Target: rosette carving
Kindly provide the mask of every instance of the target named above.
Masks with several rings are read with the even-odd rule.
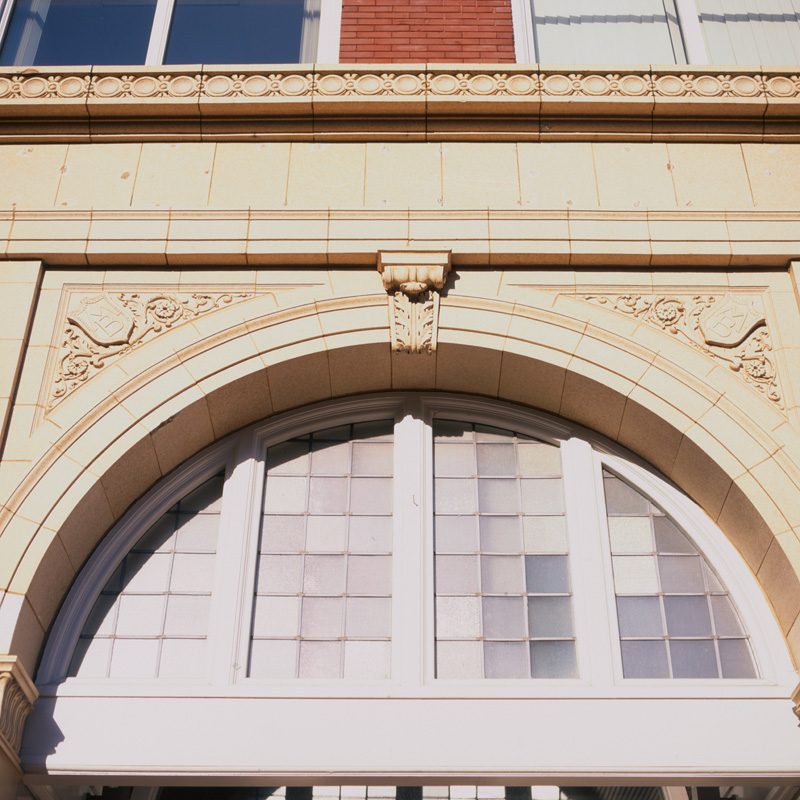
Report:
[[[1,656],[0,661],[0,745],[12,761],[18,762],[18,752],[21,744],[25,721],[38,694],[30,678],[14,656]]]
[[[764,314],[752,305],[729,294],[723,296],[703,295],[684,296],[672,295],[596,295],[585,295],[583,299],[631,316],[675,336],[714,359],[726,363],[728,367],[780,409],[784,408],[770,335]]]
[[[222,307],[253,297],[253,293],[226,291],[209,293],[171,291],[123,292],[107,290],[99,293],[70,298],[48,404],[49,411],[107,364],[163,332],[176,326]]]
[[[389,294],[388,298],[392,349],[401,353],[432,353],[436,350],[437,342],[440,291],[443,287],[450,269],[450,252],[379,252],[379,254],[378,269],[381,274],[384,287]]]

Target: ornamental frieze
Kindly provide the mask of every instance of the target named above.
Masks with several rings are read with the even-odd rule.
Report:
[[[132,291],[121,291],[109,288],[89,294],[69,294],[65,319],[58,344],[58,353],[46,405],[49,411],[108,364],[162,333],[218,309],[253,297],[254,293],[235,290],[209,292],[156,289]]]
[[[587,294],[582,299],[630,316],[667,333],[696,348],[715,360],[725,363],[731,370],[781,410],[785,411],[770,334],[764,313],[750,303],[731,295],[645,295],[633,294],[615,295]]]

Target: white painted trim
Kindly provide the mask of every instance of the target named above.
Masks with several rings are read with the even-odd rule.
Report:
[[[530,0],[511,0],[512,17],[516,62],[522,64],[535,63],[537,59],[533,34],[533,24],[530,4]]]
[[[163,65],[170,26],[174,9],[175,0],[157,0],[153,23],[145,61],[145,65]]]
[[[340,60],[341,19],[342,15],[342,0],[322,0],[321,14],[320,18],[316,60],[317,64],[338,64]]]
[[[687,59],[690,65],[709,65],[709,61],[695,0],[674,0],[678,14]]]

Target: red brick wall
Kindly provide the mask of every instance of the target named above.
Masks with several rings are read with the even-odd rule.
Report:
[[[341,63],[389,62],[515,62],[510,0],[343,0],[340,57]]]

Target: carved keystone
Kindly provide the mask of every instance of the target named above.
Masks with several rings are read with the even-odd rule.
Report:
[[[25,720],[32,709],[38,693],[32,681],[15,656],[3,655],[0,659],[0,746],[10,761],[19,767],[19,758],[18,754],[21,743]]]
[[[392,349],[397,352],[412,353],[434,353],[437,344],[440,292],[450,270],[450,251],[406,251],[396,252],[378,251],[378,270],[382,277],[384,287],[388,294]]]

